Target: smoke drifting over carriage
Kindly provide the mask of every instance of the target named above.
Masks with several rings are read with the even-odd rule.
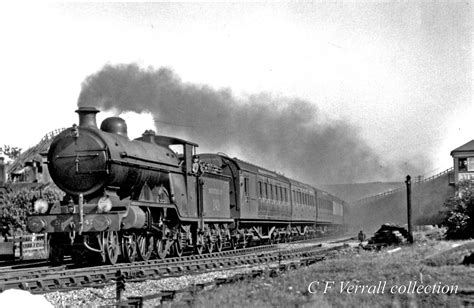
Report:
[[[335,121],[328,124],[321,124],[319,110],[313,103],[299,99],[275,98],[265,94],[254,95],[244,99],[236,98],[229,89],[216,90],[204,85],[185,83],[170,69],[141,68],[134,64],[127,65],[106,65],[98,72],[86,78],[83,83],[78,102],[78,106],[93,106],[103,110],[143,112],[152,112],[156,125],[157,134],[177,136],[199,143],[201,151],[224,152],[270,169],[283,172],[287,175],[315,184],[359,182],[400,178],[408,171],[413,172],[413,168],[403,165],[407,170],[391,165],[382,166],[382,160],[359,135],[357,129],[350,124],[340,121]]]

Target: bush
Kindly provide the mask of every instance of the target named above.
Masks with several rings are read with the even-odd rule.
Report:
[[[9,191],[4,197],[4,202],[5,206],[3,210],[3,213],[0,218],[1,224],[9,226],[9,232],[12,236],[12,230],[20,232],[26,232],[26,221],[27,215],[33,213],[33,203],[41,197],[50,204],[61,199],[63,194],[60,190],[54,187],[48,188],[41,190],[37,188],[33,189],[23,189],[16,191]]]
[[[448,198],[445,202],[445,206],[448,210],[448,211],[443,224],[447,227],[446,237],[449,239],[466,239],[474,237],[474,184],[470,181],[461,181],[456,188],[456,192],[455,196]]]

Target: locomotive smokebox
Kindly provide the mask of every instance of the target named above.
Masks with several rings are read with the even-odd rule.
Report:
[[[117,134],[122,136],[127,137],[127,126],[125,120],[119,117],[109,117],[102,122],[101,125],[100,129],[105,132]]]
[[[75,111],[79,116],[79,126],[82,127],[86,127],[97,128],[96,115],[100,111],[93,107],[79,107],[79,109]]]

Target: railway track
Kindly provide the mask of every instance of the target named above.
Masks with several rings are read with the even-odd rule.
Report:
[[[82,268],[75,268],[71,266],[55,267],[42,267],[34,269],[25,269],[0,272],[0,291],[13,288],[27,290],[33,293],[45,293],[53,291],[61,291],[89,287],[99,287],[116,280],[118,270],[125,281],[141,281],[149,279],[178,276],[185,274],[219,270],[232,268],[240,266],[277,262],[298,258],[317,257],[324,258],[323,254],[328,248],[321,247],[321,243],[315,242],[314,245],[308,244],[307,246],[293,249],[289,246],[284,248],[278,246],[282,244],[267,245],[202,255],[194,255],[178,258],[173,258],[162,260],[153,260],[142,262],[117,264],[113,266],[98,266]]]

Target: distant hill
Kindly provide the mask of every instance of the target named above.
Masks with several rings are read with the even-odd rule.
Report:
[[[348,220],[352,226],[369,231],[374,231],[384,223],[393,223],[402,225],[407,223],[407,199],[406,190],[403,189],[380,198],[366,200],[364,203],[353,205],[350,210],[350,214]],[[452,173],[445,173],[430,180],[412,184],[412,212],[414,225],[439,224],[443,219],[445,210],[444,203],[446,199],[454,194],[454,186],[450,185]]]
[[[320,188],[330,193],[335,195],[349,203],[384,192],[402,187],[405,185],[404,182],[372,182],[370,183],[364,183],[342,184],[336,184],[320,186]]]

